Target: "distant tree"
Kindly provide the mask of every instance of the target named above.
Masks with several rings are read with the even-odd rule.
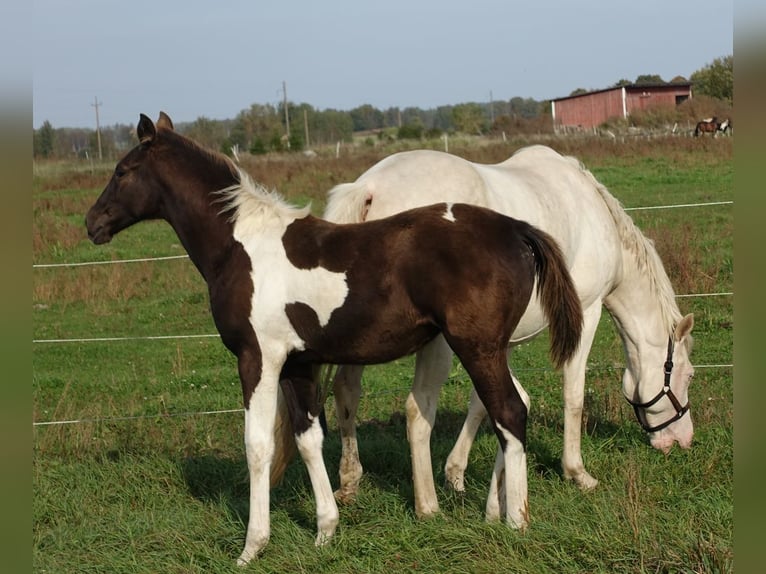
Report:
[[[684,77],[680,75],[673,77],[673,79],[669,82],[672,84],[683,84],[688,82],[688,80]]]
[[[383,111],[384,127],[399,127],[401,124],[401,110],[397,107],[391,107]]]
[[[696,94],[705,95],[725,101],[729,103],[733,103],[733,55],[715,59],[715,60],[701,69],[696,71],[691,75],[690,79],[694,86],[694,90]]]
[[[249,152],[254,155],[261,155],[267,153],[267,147],[265,141],[259,136],[255,136],[249,148]]]
[[[637,85],[646,85],[665,84],[664,80],[658,75],[644,74],[637,77],[634,83]]]
[[[311,141],[321,143],[334,143],[340,141],[351,141],[353,133],[353,122],[350,113],[331,109],[321,111],[316,116],[316,126],[312,132]]]
[[[634,83],[629,80],[624,78],[619,80],[611,87],[618,87],[629,86],[633,84]]]
[[[577,88],[570,93],[569,96],[576,96],[588,93],[588,90],[587,90],[583,88]]]
[[[220,149],[223,143],[227,138],[227,131],[223,123],[218,120],[214,120],[200,116],[193,122],[184,128],[184,135],[192,139],[196,142],[212,149]]]
[[[532,98],[513,97],[509,103],[512,117],[519,117],[527,119],[533,118],[538,116],[540,112],[540,103]]]
[[[418,140],[422,138],[423,132],[423,126],[416,123],[410,124],[405,124],[398,129],[397,134],[398,139],[414,139]]]
[[[243,110],[236,116],[228,136],[233,144],[239,144],[240,148],[247,149],[253,147],[255,139],[260,139],[261,143],[270,139],[273,131],[283,130],[280,116],[277,108],[271,105],[252,104],[249,109]]]
[[[403,125],[414,125],[419,126],[422,128],[425,124],[425,112],[419,108],[413,107],[407,107],[402,110],[401,115]]]
[[[472,134],[482,134],[486,129],[486,120],[482,106],[476,103],[467,103],[454,106],[452,112],[455,129],[461,132]]]
[[[352,120],[354,131],[364,131],[383,128],[384,124],[384,117],[381,111],[369,104],[366,104],[353,109],[349,112]]]
[[[452,110],[452,106],[448,106],[440,106],[435,109],[432,119],[432,129],[438,129],[444,131],[450,131],[454,129]]]
[[[52,126],[48,120],[46,120],[39,129],[33,132],[33,153],[35,157],[49,158],[53,155],[55,140],[55,132]]]
[[[304,139],[303,135],[300,132],[292,131],[289,140],[289,148],[291,152],[299,152],[303,150],[305,146]]]

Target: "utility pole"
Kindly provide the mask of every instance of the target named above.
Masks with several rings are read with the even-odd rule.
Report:
[[[494,109],[493,94],[491,89],[489,94],[490,98],[490,118],[491,124],[494,124]]]
[[[286,87],[286,83],[287,82],[283,81],[283,103],[285,118],[286,129],[287,141],[287,148],[290,149],[290,127],[289,118],[287,96]]]
[[[307,111],[305,106],[303,109],[304,126],[305,136],[305,149],[308,149],[310,144],[309,139],[309,130],[307,116]]]
[[[103,104],[98,100],[96,96],[92,105],[95,109],[96,119],[96,128],[97,138],[98,154],[99,160],[102,160],[102,152],[101,139],[99,119],[99,110],[98,112],[99,106]]]

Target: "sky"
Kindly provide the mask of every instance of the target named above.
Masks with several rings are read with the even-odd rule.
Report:
[[[508,0],[390,0],[371,2],[360,0],[225,0],[216,2],[188,0],[35,0],[31,28],[23,49],[31,50],[33,122],[35,129],[47,120],[55,127],[95,127],[97,109],[101,126],[136,123],[141,112],[155,118],[162,109],[178,124],[199,118],[230,119],[253,104],[279,104],[285,85],[288,100],[324,109],[349,110],[367,103],[379,109],[417,107],[425,109],[468,102],[502,101],[515,97],[543,100],[566,96],[576,89],[599,89],[646,74],[659,74],[666,82],[680,75],[686,78],[718,58],[733,54],[733,0],[550,0],[523,2]]]

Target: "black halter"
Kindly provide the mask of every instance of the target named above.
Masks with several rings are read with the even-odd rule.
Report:
[[[674,394],[670,386],[671,375],[673,366],[673,353],[674,349],[672,337],[668,337],[668,346],[667,356],[664,366],[664,383],[663,387],[655,397],[647,402],[643,403],[639,403],[626,399],[633,407],[639,423],[646,433],[656,432],[663,429],[681,418],[689,409],[689,404],[681,406],[680,402]],[[646,415],[642,418],[640,413],[640,409],[646,409],[652,406],[665,396],[668,397],[676,411],[675,415],[665,422],[655,426],[649,426],[646,422]]]

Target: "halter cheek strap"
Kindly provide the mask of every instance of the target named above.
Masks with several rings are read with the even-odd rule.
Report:
[[[639,423],[646,433],[656,432],[665,428],[681,418],[689,409],[689,404],[682,406],[670,387],[670,383],[673,366],[673,353],[674,349],[672,337],[669,337],[668,342],[667,358],[664,364],[664,383],[663,387],[653,399],[643,403],[639,403],[626,399],[633,407]],[[643,420],[640,414],[640,409],[646,409],[654,405],[665,396],[667,396],[677,413],[668,420],[658,425],[650,426],[645,422],[645,414]]]

